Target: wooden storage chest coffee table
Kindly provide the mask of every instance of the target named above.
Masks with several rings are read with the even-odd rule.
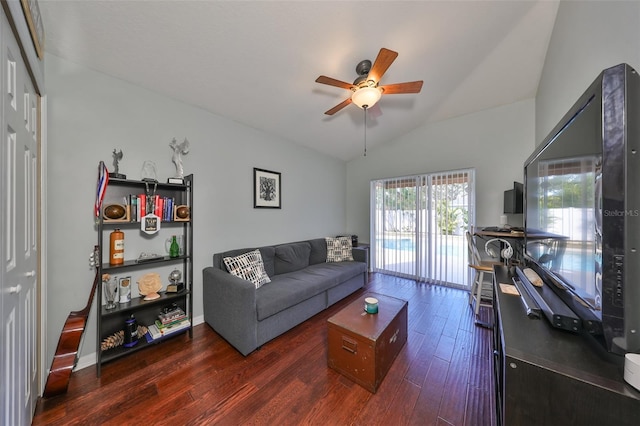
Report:
[[[407,301],[375,293],[369,293],[362,296],[332,317],[328,319],[328,366],[352,380],[371,392],[375,393],[407,339]],[[378,314],[367,314],[364,309],[365,297],[375,297],[379,302]]]

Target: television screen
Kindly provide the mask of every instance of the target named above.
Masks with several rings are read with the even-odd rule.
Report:
[[[602,260],[601,233],[595,213],[601,210],[599,193],[602,168],[601,103],[597,96],[592,96],[563,128],[525,167],[526,185],[526,224],[527,232],[526,251],[528,256],[548,271],[585,302],[598,317],[602,307],[601,292],[601,264]]]
[[[523,213],[523,184],[518,182],[514,182],[514,188],[510,190],[504,192],[504,197],[503,212],[506,214],[519,214]]]
[[[525,163],[525,263],[540,274],[553,293],[581,319],[582,329],[602,343],[608,351],[622,355],[628,352],[640,352],[640,251],[637,246],[640,238],[640,122],[640,75],[628,65],[621,64],[604,70],[588,88]]]

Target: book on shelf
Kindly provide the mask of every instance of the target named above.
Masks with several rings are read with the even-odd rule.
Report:
[[[154,214],[160,218],[161,220],[165,219],[163,217],[163,213],[161,203],[162,205],[164,201],[164,197],[160,197],[159,195],[156,195],[154,200],[153,201],[153,208]]]
[[[160,331],[155,324],[148,325],[148,329],[147,333],[151,338],[153,340],[157,339],[162,337],[163,335]],[[148,337],[147,340],[149,340]]]
[[[164,220],[167,221],[173,221],[173,217],[172,213],[173,211],[174,199],[172,198],[167,198],[165,205],[164,214]]]
[[[138,203],[138,199],[136,195],[130,194],[129,197],[129,202],[131,213],[131,221],[136,223],[139,219]]]
[[[166,335],[185,329],[190,327],[191,323],[189,319],[187,318],[186,318],[181,321],[177,323],[173,324],[169,326],[166,326],[160,329],[161,333],[166,336]]]
[[[155,321],[156,326],[162,331],[163,329],[172,327],[173,326],[180,323],[186,319],[186,315],[185,315],[168,322],[163,322],[159,319]]]
[[[138,197],[138,207],[139,213],[138,217],[141,218],[147,215],[146,209],[147,199],[146,194],[139,194]]]
[[[168,312],[162,313],[158,315],[158,319],[164,324],[171,323],[169,322],[174,322],[177,320],[183,319],[186,317],[186,313],[180,308],[179,307],[177,308],[172,310]]]
[[[170,335],[177,332],[190,328],[191,324],[190,319],[186,318],[170,326],[160,327],[158,326],[157,322],[148,326],[148,332],[153,340]]]

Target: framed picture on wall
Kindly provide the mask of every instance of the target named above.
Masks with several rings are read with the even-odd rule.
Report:
[[[29,29],[37,56],[39,59],[43,59],[43,53],[44,31],[42,19],[39,7],[37,0],[21,0],[21,4],[24,12],[26,21]]]
[[[253,174],[254,208],[281,208],[281,173],[255,168],[254,167]]]

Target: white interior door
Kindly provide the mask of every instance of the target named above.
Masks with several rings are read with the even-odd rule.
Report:
[[[0,337],[2,341],[0,352],[0,401],[2,405],[2,425],[30,425],[38,394],[37,383],[37,309],[38,305],[37,280],[38,263],[37,244],[37,226],[38,138],[38,107],[39,99],[35,92],[18,46],[4,13],[2,13],[0,37],[1,50],[0,81],[2,81],[1,156],[0,202],[2,247],[0,251],[2,261]]]

